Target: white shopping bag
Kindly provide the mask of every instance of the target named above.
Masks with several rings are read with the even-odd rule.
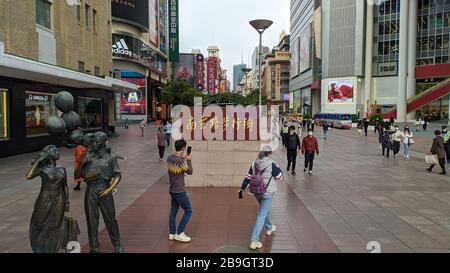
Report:
[[[437,155],[426,155],[425,158],[425,162],[428,164],[437,164],[439,163]]]

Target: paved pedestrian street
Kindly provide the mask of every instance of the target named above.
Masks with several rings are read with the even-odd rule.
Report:
[[[313,176],[303,173],[303,158],[299,155],[297,162],[297,176],[285,173],[286,183],[280,183],[271,211],[272,221],[279,227],[272,237],[262,236],[263,247],[260,252],[319,252],[368,253],[367,244],[372,241],[380,242],[382,252],[450,252],[450,177],[424,171],[426,166],[422,156],[425,151],[415,151],[410,161],[403,158],[381,158],[378,144],[374,137],[358,137],[355,131],[331,130],[327,142],[321,140],[320,128],[318,134],[320,154],[315,161]],[[126,252],[170,252],[183,253],[214,252],[229,248],[237,252],[249,252],[250,235],[258,207],[252,196],[246,195],[243,200],[238,199],[237,188],[190,188],[189,193],[193,209],[193,216],[185,233],[193,238],[189,245],[168,240],[168,221],[170,205],[166,164],[159,161],[154,127],[146,129],[145,137],[141,137],[139,128],[134,125],[127,130],[118,128],[119,137],[110,140],[113,151],[126,157],[126,161],[119,161],[123,176],[123,180],[114,196],[122,241]],[[34,153],[0,160],[0,252],[31,252],[28,234],[31,215],[40,186],[39,179],[26,181],[25,173],[33,159]],[[70,215],[78,220],[81,231],[79,238],[84,253],[88,251],[87,231],[83,205],[84,185],[81,192],[72,192],[73,151],[61,148],[61,159],[59,163],[67,168],[70,191]],[[112,252],[112,247],[102,221],[100,221],[102,231],[99,235],[103,252]],[[273,156],[282,169],[286,171],[286,150],[280,149]],[[429,139],[423,139],[423,148]]]

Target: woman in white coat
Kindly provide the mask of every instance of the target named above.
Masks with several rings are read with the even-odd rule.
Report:
[[[402,135],[403,137],[402,141],[404,146],[404,157],[409,159],[410,157],[409,152],[410,154],[410,148],[413,143],[414,145],[413,135],[408,126],[405,126],[404,131]]]

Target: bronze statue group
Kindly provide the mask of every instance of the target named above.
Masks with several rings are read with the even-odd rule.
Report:
[[[101,212],[115,252],[119,253],[123,252],[113,197],[113,192],[121,181],[121,174],[118,162],[120,157],[111,152],[111,148],[107,144],[107,135],[102,132],[84,134],[81,130],[75,129],[79,122],[73,112],[69,115],[72,119],[65,119],[64,115],[73,109],[73,98],[68,92],[60,92],[55,100],[56,107],[65,114],[60,117],[55,117],[48,123],[47,128],[50,134],[59,137],[69,132],[72,145],[82,145],[87,148],[82,160],[75,170],[75,179],[82,179],[87,185],[85,193],[84,205],[87,223],[90,252],[100,252],[100,245],[98,239],[99,216]],[[48,145],[37,156],[26,176],[30,180],[40,176],[42,181],[42,186],[34,207],[30,225],[29,236],[32,250],[36,253],[58,253],[61,249],[65,249],[68,242],[76,239],[79,233],[78,225],[75,219],[65,216],[69,209],[69,194],[67,182],[67,173],[65,168],[57,165],[59,158],[58,148],[54,145]]]

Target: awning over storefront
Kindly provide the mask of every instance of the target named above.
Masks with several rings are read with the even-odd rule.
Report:
[[[103,78],[56,66],[39,62],[5,53],[4,50],[4,44],[0,41],[0,76],[8,77],[51,84],[83,89],[98,89],[107,90],[115,92],[127,92],[137,90],[137,85],[109,77]]]

